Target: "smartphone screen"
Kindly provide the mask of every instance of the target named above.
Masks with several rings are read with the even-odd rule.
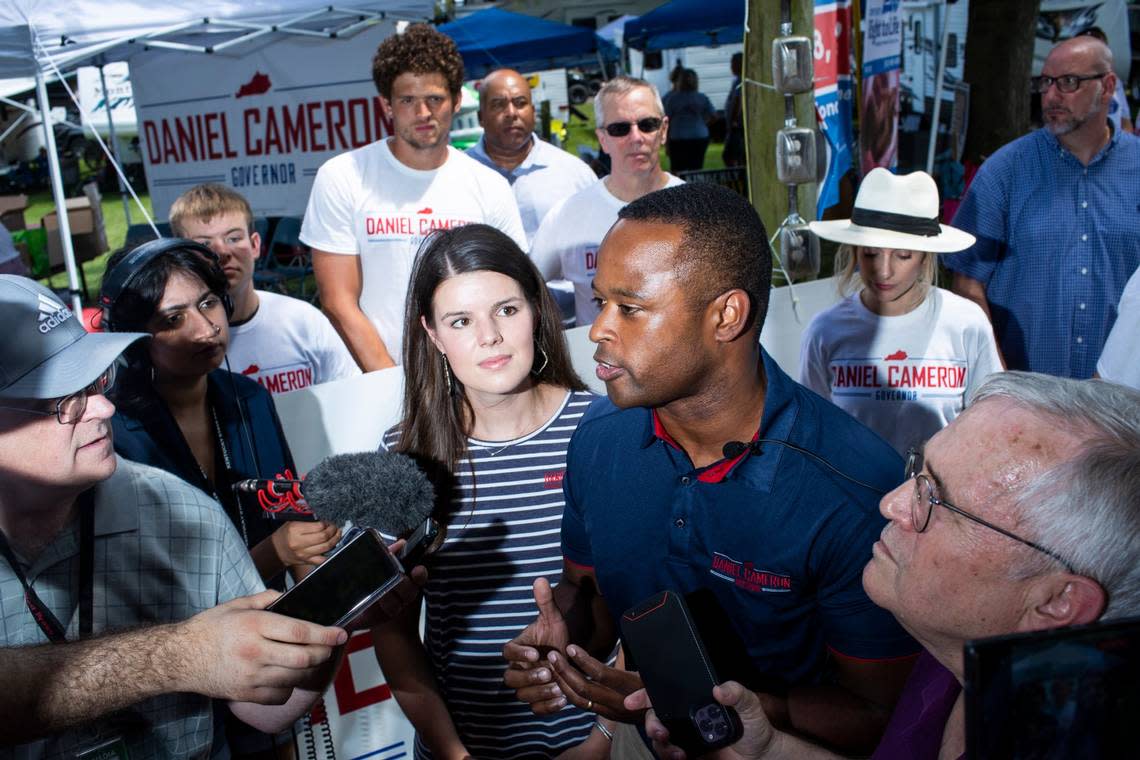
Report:
[[[400,566],[388,551],[381,538],[373,529],[363,531],[267,608],[273,612],[323,625],[344,625],[356,614],[365,610],[370,602],[400,580]]]

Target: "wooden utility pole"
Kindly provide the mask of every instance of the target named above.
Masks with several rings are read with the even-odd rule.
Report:
[[[772,79],[771,53],[773,40],[780,35],[780,3],[773,0],[748,0],[747,28],[745,34],[743,68],[743,96],[748,169],[751,199],[771,237],[788,213],[788,189],[777,180],[775,158],[776,132],[784,126],[785,116],[784,96],[771,89]],[[792,0],[792,34],[814,38],[814,4],[808,0]],[[795,95],[795,112],[798,126],[816,127],[816,120],[813,93]],[[800,216],[808,220],[815,219],[816,184],[799,186],[797,198]]]

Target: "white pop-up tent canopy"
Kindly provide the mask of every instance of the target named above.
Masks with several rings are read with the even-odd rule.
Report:
[[[49,114],[45,81],[81,66],[128,59],[147,50],[167,50],[239,56],[244,48],[302,36],[333,41],[348,38],[383,21],[428,19],[432,12],[431,0],[349,0],[345,6],[333,6],[318,0],[167,0],[159,4],[149,0],[6,0],[0,4],[0,81],[24,78],[35,82],[39,112]],[[45,132],[54,201],[58,210],[64,208],[64,192],[50,119],[44,118]],[[79,283],[66,213],[59,213],[59,223],[73,304],[79,307]]]

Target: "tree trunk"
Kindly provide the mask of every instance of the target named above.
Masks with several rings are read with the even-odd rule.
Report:
[[[973,0],[969,6],[964,78],[971,86],[968,133],[963,160],[979,162],[1002,146],[1025,134],[1030,128],[1030,94],[1028,89],[1034,50],[1039,0]]]

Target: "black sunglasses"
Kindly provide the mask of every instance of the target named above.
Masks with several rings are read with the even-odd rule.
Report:
[[[648,117],[639,119],[635,122],[624,121],[607,124],[603,128],[609,136],[617,138],[624,137],[630,134],[633,124],[636,124],[639,130],[644,134],[648,134],[656,132],[662,125],[663,119],[659,117]]]

